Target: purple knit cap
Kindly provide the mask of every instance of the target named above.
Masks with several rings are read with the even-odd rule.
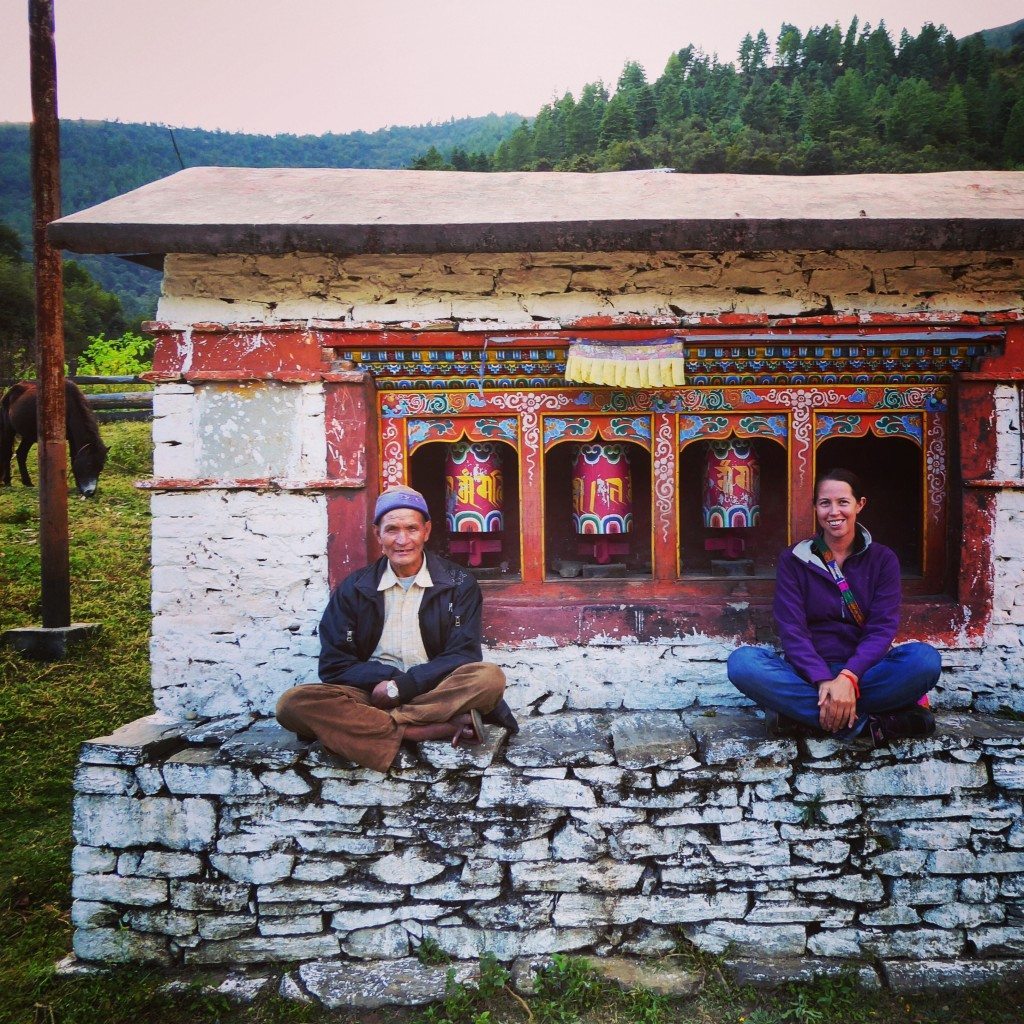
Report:
[[[410,487],[396,484],[380,494],[376,502],[374,513],[374,526],[378,525],[382,517],[389,512],[398,509],[409,509],[421,512],[425,520],[430,521],[430,516],[426,501],[421,493]]]

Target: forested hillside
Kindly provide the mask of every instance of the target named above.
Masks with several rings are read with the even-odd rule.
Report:
[[[20,239],[13,229],[0,223],[0,380],[29,374],[34,361],[33,348],[35,309],[35,285],[32,265],[25,260]],[[73,365],[92,337],[103,334],[113,337],[120,335],[129,325],[117,296],[101,288],[86,270],[74,261],[68,260],[64,263],[64,324],[66,360]]]
[[[862,26],[856,18],[844,31],[837,23],[803,30],[786,23],[773,41],[762,31],[742,39],[735,64],[686,46],[671,55],[662,74],[651,83],[639,63],[626,63],[613,93],[598,81],[543,107],[531,123],[524,120],[490,157],[463,151],[426,151],[412,166],[427,168],[486,170],[616,170],[665,166],[688,172],[796,174],[921,171],[1024,167],[1024,50],[1023,22],[957,40],[943,27],[926,24],[916,37],[905,33],[895,42],[883,23]]]
[[[661,75],[651,82],[637,62],[626,63],[613,91],[597,81],[544,106],[532,119],[510,114],[449,121],[445,124],[319,136],[264,136],[104,122],[62,122],[63,210],[70,213],[171,173],[183,165],[413,167],[443,170],[610,170],[668,167],[687,172],[811,174],[1024,167],[1024,20],[957,40],[943,27],[926,24],[916,36],[893,38],[883,23],[873,27],[855,20],[843,30],[837,23],[804,30],[786,23],[773,41],[762,31],[743,38],[735,61],[723,60],[686,45],[671,55]],[[0,222],[14,227],[29,250],[30,196],[27,125],[0,125]],[[87,256],[80,259],[99,282],[119,295],[128,319],[154,312],[158,274],[116,258]]]
[[[62,208],[65,213],[75,212],[181,169],[175,143],[185,166],[267,166],[403,167],[432,144],[448,150],[461,147],[489,153],[521,122],[519,114],[453,120],[442,124],[318,136],[263,136],[180,128],[172,130],[164,126],[105,122],[64,121],[61,125]],[[27,124],[0,124],[0,221],[16,229],[27,252],[31,242],[31,194]],[[153,315],[160,275],[115,257],[76,257],[104,286],[119,295],[129,318]]]

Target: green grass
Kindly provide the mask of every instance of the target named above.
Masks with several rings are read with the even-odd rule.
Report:
[[[32,663],[0,647],[0,1024],[190,1024],[194,1022],[261,1024],[332,1021],[386,1024],[451,1020],[459,1024],[572,1024],[785,1024],[884,1024],[1021,1024],[1021,992],[994,988],[909,1000],[886,994],[862,995],[847,982],[826,980],[766,995],[732,985],[717,959],[684,942],[666,962],[695,971],[704,980],[698,996],[671,1002],[642,991],[625,997],[597,979],[582,960],[560,957],[527,1008],[504,984],[499,966],[489,961],[481,987],[461,992],[456,986],[433,1011],[388,1010],[339,1014],[266,996],[249,1008],[197,991],[172,996],[158,990],[165,979],[152,972],[125,969],[86,978],[55,978],[53,967],[70,949],[70,783],[80,742],[152,711],[147,652],[149,622],[148,497],[131,483],[149,472],[149,424],[121,423],[102,428],[111,453],[96,499],[86,502],[72,496],[69,503],[73,618],[102,624],[103,632],[58,663]],[[0,490],[0,629],[39,623],[37,492],[17,484]],[[425,959],[437,958],[430,946],[421,952]]]

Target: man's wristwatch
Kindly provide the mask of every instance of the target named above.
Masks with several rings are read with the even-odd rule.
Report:
[[[393,680],[389,680],[386,686],[386,690],[385,691],[388,698],[392,700],[398,700],[400,696],[400,692],[397,683]]]

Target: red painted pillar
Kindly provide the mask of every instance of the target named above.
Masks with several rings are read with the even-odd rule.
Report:
[[[332,589],[346,576],[380,554],[371,532],[373,510],[379,491],[379,463],[375,386],[371,375],[358,371],[343,371],[325,375],[326,407],[327,475],[331,487],[327,492],[329,582]]]

